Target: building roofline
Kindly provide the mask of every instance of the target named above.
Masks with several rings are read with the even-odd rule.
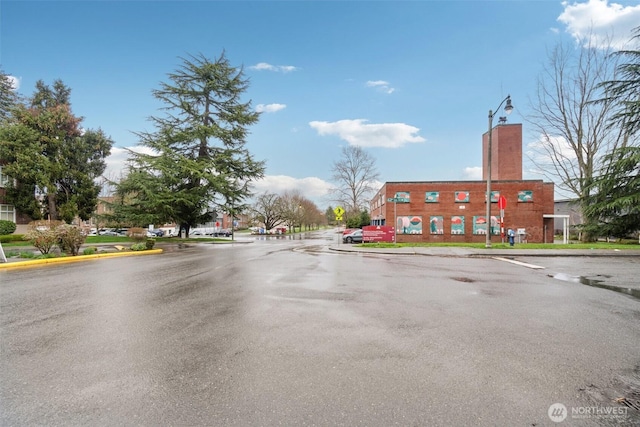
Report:
[[[393,184],[464,184],[468,183],[473,184],[477,184],[479,183],[486,184],[486,180],[461,180],[459,181],[387,181],[382,185]],[[520,182],[527,183],[553,183],[551,182],[546,182],[543,180],[537,179],[539,180],[491,180],[492,184],[497,183],[516,183]]]

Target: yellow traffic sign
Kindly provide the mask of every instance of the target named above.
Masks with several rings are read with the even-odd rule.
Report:
[[[345,212],[345,211],[341,206],[337,206],[334,210],[335,215],[336,213],[336,219],[338,219],[337,217],[342,217],[342,216]]]

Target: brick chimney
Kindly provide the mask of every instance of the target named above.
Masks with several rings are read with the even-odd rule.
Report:
[[[522,157],[522,124],[507,124],[501,119],[498,125],[493,128],[492,133],[492,151],[491,180],[522,180],[522,170],[523,166]],[[482,136],[483,148],[483,180],[487,180],[487,162],[488,140],[488,131]]]

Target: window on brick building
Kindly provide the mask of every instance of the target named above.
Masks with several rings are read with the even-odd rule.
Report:
[[[486,235],[487,233],[487,225],[486,216],[474,216],[473,219],[473,234],[476,235]]]
[[[425,192],[425,203],[439,203],[439,192],[435,191]]]
[[[533,202],[533,191],[529,190],[522,190],[518,192],[518,202],[521,203],[528,203]]]
[[[463,216],[452,216],[451,219],[451,234],[454,235],[460,235],[465,234],[465,217]]]
[[[423,234],[423,221],[421,215],[412,215],[410,216],[401,216],[397,217],[397,234]]]
[[[3,173],[2,166],[0,166],[0,188],[2,188],[7,187],[10,179],[8,176]]]
[[[431,216],[430,219],[430,234],[436,235],[443,234],[444,234],[444,228],[443,223],[444,221],[443,216]]]
[[[395,194],[395,198],[397,203],[410,203],[410,192],[396,192]]]
[[[1,204],[0,207],[0,220],[6,220],[14,222],[16,222],[15,212],[15,208],[11,205]]]
[[[467,191],[456,191],[455,194],[455,202],[458,203],[468,203],[470,200],[469,192]]]

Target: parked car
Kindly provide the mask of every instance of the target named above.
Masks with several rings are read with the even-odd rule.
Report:
[[[128,228],[122,228],[115,230],[118,236],[122,236],[127,237],[127,234],[129,230]]]
[[[343,243],[362,243],[363,239],[362,229],[357,229],[346,235],[343,235]]]
[[[231,236],[232,233],[230,229],[219,229],[213,233],[213,236],[217,237],[219,236],[223,236],[227,237]]]

